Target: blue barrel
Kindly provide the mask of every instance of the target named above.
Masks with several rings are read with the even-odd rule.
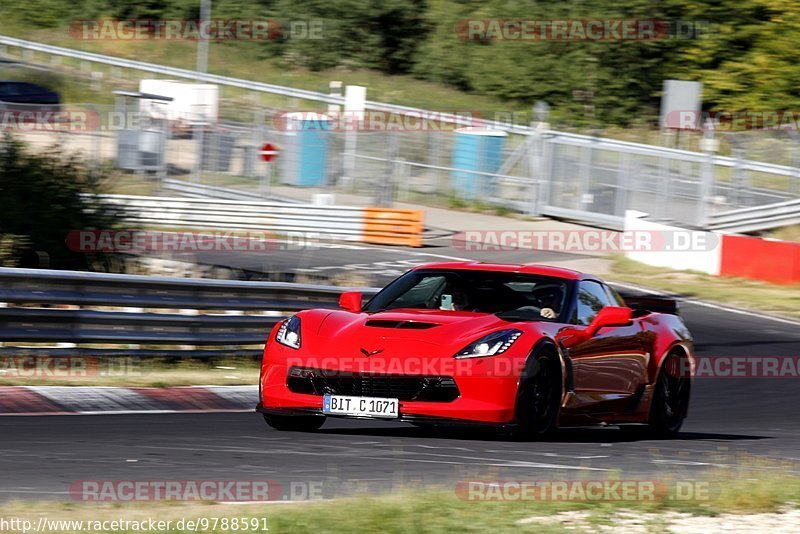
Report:
[[[494,195],[496,185],[494,177],[477,174],[475,172],[493,173],[499,170],[503,161],[503,149],[507,135],[505,131],[470,127],[454,130],[455,140],[452,159],[452,167],[459,170],[452,171],[452,177],[454,192],[458,198],[473,200],[480,200]]]
[[[285,117],[284,155],[282,178],[283,183],[304,187],[325,186],[328,157],[329,129],[329,118],[323,114],[303,112],[288,113]]]

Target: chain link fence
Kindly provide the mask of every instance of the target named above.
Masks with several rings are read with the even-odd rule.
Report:
[[[739,208],[767,205],[797,198],[800,191],[800,139],[795,131],[769,131],[723,134],[734,155],[719,157],[712,148],[703,153],[563,133],[541,127],[524,134],[488,131],[484,128],[390,129],[344,128],[316,113],[303,112],[298,123],[287,127],[287,116],[296,113],[254,103],[252,98],[221,99],[218,121],[166,120],[141,115],[136,99],[125,97],[112,104],[62,105],[57,114],[37,116],[33,107],[0,108],[4,130],[13,131],[36,150],[47,151],[58,145],[66,152],[80,155],[93,165],[114,169],[116,193],[178,195],[247,199],[283,197],[310,202],[313,193],[335,193],[339,202],[360,205],[389,205],[398,202],[454,208],[469,207],[488,210],[570,218],[595,224],[618,225],[629,208],[686,225],[704,226],[710,215]],[[267,164],[260,156],[265,142],[279,147],[277,162]]]

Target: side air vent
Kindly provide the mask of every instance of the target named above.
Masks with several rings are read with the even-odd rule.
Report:
[[[415,329],[419,330],[432,328],[438,326],[438,323],[421,322],[405,320],[401,321],[393,320],[385,320],[375,319],[366,321],[366,326],[371,327],[402,329]]]

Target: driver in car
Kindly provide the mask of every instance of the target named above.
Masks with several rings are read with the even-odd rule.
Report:
[[[534,301],[539,309],[539,313],[543,318],[554,319],[559,315],[563,297],[563,292],[560,286],[554,285],[548,285],[534,288],[532,292]]]
[[[458,311],[462,311],[468,308],[470,300],[466,292],[459,288],[450,287],[449,293],[442,293],[440,300],[440,310]]]

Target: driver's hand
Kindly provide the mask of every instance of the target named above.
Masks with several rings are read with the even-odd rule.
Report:
[[[542,308],[540,311],[540,315],[545,318],[552,319],[556,318],[557,315],[555,311],[551,308]]]

